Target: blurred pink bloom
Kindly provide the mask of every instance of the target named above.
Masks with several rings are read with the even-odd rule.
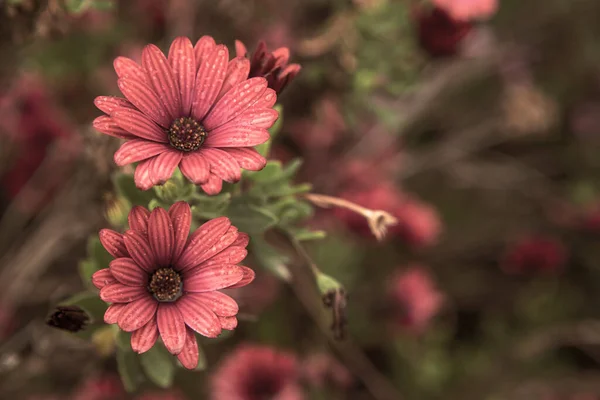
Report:
[[[561,271],[565,265],[568,255],[567,250],[561,241],[552,237],[536,236],[532,236],[523,238],[514,244],[508,247],[501,262],[501,266],[504,271],[512,274],[535,273],[542,273],[553,274]]]
[[[487,19],[496,13],[498,8],[498,0],[432,0],[435,5],[449,13],[450,16],[455,19],[461,21],[467,21],[483,19]]]
[[[260,399],[283,400],[300,400],[304,398],[298,382],[299,373],[296,359],[294,355],[265,346],[242,345],[224,359],[212,378],[212,400],[256,400]]]
[[[201,226],[188,238],[192,218],[190,206],[184,202],[177,202],[167,211],[159,207],[150,212],[143,207],[135,206],[129,214],[129,230],[122,235],[109,229],[100,230],[100,240],[108,252],[115,258],[108,268],[100,270],[93,275],[92,282],[100,291],[100,298],[110,304],[103,319],[109,324],[117,324],[123,331],[132,332],[131,345],[133,350],[141,354],[151,349],[160,335],[167,350],[177,356],[185,368],[192,369],[198,365],[199,353],[194,331],[206,337],[216,338],[223,329],[233,330],[237,325],[238,306],[234,299],[218,291],[225,288],[245,286],[253,280],[254,272],[248,267],[236,265],[247,256],[248,235],[239,232],[225,216],[211,220]]]
[[[180,37],[173,41],[167,58],[155,45],[148,45],[143,49],[141,66],[129,58],[117,57],[113,65],[119,77],[118,86],[126,98],[100,96],[95,99],[96,106],[108,115],[95,118],[94,127],[102,133],[127,140],[114,155],[115,163],[120,166],[138,162],[134,177],[137,188],[146,190],[169,179],[177,166],[192,183],[200,185],[207,194],[217,194],[222,190],[222,182],[238,182],[241,177],[241,168],[254,171],[262,169],[267,161],[252,147],[269,140],[268,129],[278,118],[278,112],[272,109],[277,98],[275,91],[267,87],[267,82],[263,77],[248,78],[251,63],[241,56],[229,61],[229,50],[223,45],[217,45],[212,37],[204,36],[193,46],[188,38]]]
[[[453,18],[443,9],[438,7],[432,8],[419,6],[414,9],[413,13],[417,26],[417,33],[419,44],[424,51],[432,57],[445,57],[452,56],[458,53],[461,44],[465,38],[472,30],[472,24],[469,22],[460,21]]]
[[[346,129],[346,124],[340,111],[338,101],[330,96],[325,96],[319,100],[313,110],[313,115],[295,122],[289,128],[291,134],[295,142],[304,149],[328,149],[338,141],[343,133]]]
[[[436,210],[431,206],[423,203],[415,199],[407,198],[401,204],[393,213],[399,222],[392,229],[410,245],[417,248],[435,244],[441,232],[442,228],[440,220]]]
[[[404,328],[415,333],[421,333],[427,328],[431,320],[439,311],[443,304],[443,296],[436,288],[428,272],[423,268],[419,266],[415,266],[404,272],[399,273],[392,278],[390,290],[392,303],[400,312],[397,322]]]
[[[72,396],[71,400],[113,400],[124,399],[126,398],[126,394],[120,379],[117,375],[107,374],[105,375],[97,376],[86,379],[80,386],[76,388]]]
[[[298,64],[289,64],[290,52],[287,47],[282,47],[278,48],[272,52],[269,52],[264,41],[260,41],[256,49],[251,58],[249,77],[263,77],[267,79],[269,88],[273,89],[279,95],[284,89],[295,77],[300,71],[302,67]],[[236,57],[246,57],[247,50],[244,44],[240,41],[235,41]]]
[[[58,187],[68,178],[68,169],[81,150],[81,140],[73,126],[69,123],[63,110],[56,106],[56,102],[49,93],[48,89],[39,76],[23,75],[8,92],[0,94],[0,146],[5,150],[11,149],[8,154],[2,154],[2,162],[8,164],[0,179],[2,188],[12,200],[19,194],[18,208],[32,213],[49,200]],[[46,171],[52,171],[36,181],[35,187],[27,185],[43,163]]]
[[[311,355],[302,362],[302,374],[304,378],[309,384],[319,388],[330,386],[342,389],[347,389],[353,384],[353,377],[345,366],[336,359],[330,355],[325,353],[316,353]]]
[[[276,277],[272,274],[260,269],[258,269],[252,285],[236,288],[223,290],[224,292],[236,300],[243,312],[255,315],[259,314],[276,300],[281,290],[281,280]]]

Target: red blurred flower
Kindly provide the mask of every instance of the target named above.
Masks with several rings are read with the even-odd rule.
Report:
[[[443,296],[436,288],[428,272],[423,268],[419,266],[415,266],[406,271],[399,273],[392,278],[390,290],[392,304],[399,312],[397,322],[404,328],[415,333],[419,333],[425,330],[428,326],[431,320],[439,311],[443,303]]]
[[[436,209],[415,199],[406,198],[395,211],[393,214],[398,220],[398,224],[391,228],[410,245],[414,247],[421,247],[434,245],[442,229],[440,220]]]
[[[191,209],[186,202],[177,202],[167,211],[159,207],[150,212],[143,207],[135,206],[129,214],[130,229],[122,235],[109,229],[100,230],[100,239],[104,247],[115,259],[110,263],[110,267],[96,272],[92,278],[94,285],[100,289],[100,298],[111,304],[105,314],[105,323],[116,324],[126,332],[132,332],[131,343],[133,350],[139,353],[147,352],[155,343],[159,335],[168,350],[188,369],[196,368],[199,356],[195,332],[207,337],[217,337],[223,329],[232,330],[237,326],[238,305],[233,299],[218,291],[225,288],[245,286],[253,280],[255,274],[250,268],[236,265],[247,256],[248,235],[239,232],[226,217],[216,218],[202,225],[188,238],[191,222]]]
[[[268,347],[262,346],[242,345],[224,359],[212,378],[212,398],[216,400],[258,400],[262,399],[285,400],[299,400],[303,398],[302,392],[298,383],[299,374],[296,357],[291,354]]]
[[[94,122],[94,127],[103,133],[127,140],[115,154],[114,159],[118,166],[139,162],[134,177],[137,187],[145,191],[157,184],[163,184],[169,179],[177,166],[191,182],[200,185],[207,194],[217,194],[222,190],[222,181],[237,182],[241,177],[240,168],[255,171],[263,168],[267,161],[252,147],[269,140],[268,128],[274,123],[279,114],[272,108],[276,100],[275,91],[267,87],[267,82],[263,77],[248,78],[251,63],[241,56],[229,61],[229,53],[225,45],[217,45],[212,37],[204,36],[194,45],[185,37],[176,38],[170,48],[168,58],[154,45],[148,45],[143,50],[141,66],[128,58],[118,57],[114,63],[120,89],[127,99],[102,96],[95,99],[96,106],[109,115],[98,117]]]
[[[439,7],[431,8],[420,6],[414,10],[414,19],[416,20],[418,41],[423,50],[433,57],[446,57],[456,55],[463,40],[472,29],[472,23],[461,21],[452,18],[448,13]]]
[[[445,10],[453,19],[460,21],[467,21],[481,19],[485,19],[490,17],[497,12],[498,6],[498,0],[431,0],[435,5],[441,9]]]
[[[325,96],[319,100],[313,110],[311,117],[296,121],[290,126],[289,130],[295,142],[304,149],[326,149],[335,144],[346,129],[346,125],[339,108],[338,102],[332,96]]]
[[[80,386],[76,388],[72,396],[72,400],[111,400],[124,399],[126,398],[126,394],[120,379],[118,376],[110,374],[87,378]]]
[[[32,213],[47,201],[68,176],[68,169],[80,150],[81,141],[76,131],[68,122],[63,110],[57,107],[56,103],[39,77],[26,75],[21,77],[10,91],[0,96],[0,129],[2,153],[2,164],[0,180],[3,189],[12,200],[19,194],[18,208]],[[28,184],[43,163],[45,171],[52,171],[36,181],[34,186]]]
[[[506,251],[501,262],[501,267],[505,272],[514,274],[531,273],[555,273],[562,270],[567,260],[567,250],[561,241],[554,238],[541,236],[531,236],[522,239],[509,247]]]
[[[282,47],[278,48],[272,52],[269,52],[264,41],[260,41],[251,57],[251,63],[249,77],[263,77],[267,79],[268,83],[268,87],[273,89],[279,94],[295,77],[300,71],[302,67],[298,64],[289,64],[290,52],[287,47]],[[244,44],[240,41],[235,41],[236,57],[246,57],[247,50]]]
[[[302,364],[302,373],[305,380],[310,384],[319,388],[330,386],[342,389],[346,389],[351,386],[353,382],[353,378],[347,368],[331,355],[323,353],[316,353],[309,356]]]

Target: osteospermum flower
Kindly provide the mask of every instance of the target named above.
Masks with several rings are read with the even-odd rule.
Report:
[[[265,41],[260,41],[255,51],[251,57],[250,77],[265,77],[268,82],[268,87],[273,89],[279,94],[295,77],[300,71],[302,67],[298,64],[289,64],[290,52],[287,47],[281,47],[269,53]],[[236,53],[237,57],[246,57],[247,53],[246,46],[240,41],[235,41]]]
[[[233,330],[237,325],[238,305],[232,298],[220,292],[220,289],[245,286],[253,280],[254,272],[249,268],[237,265],[247,256],[248,235],[239,232],[226,217],[216,218],[205,223],[188,238],[191,221],[191,210],[186,202],[177,202],[167,211],[159,207],[150,212],[143,207],[135,206],[129,214],[129,229],[122,235],[106,228],[100,232],[100,240],[108,252],[115,258],[108,267],[97,272],[92,277],[93,284],[100,289],[101,299],[111,304],[104,315],[105,323],[116,324],[125,332],[132,332],[131,345],[134,351],[141,353],[148,351],[160,336],[166,348],[187,368],[192,369],[198,364],[198,348],[194,332],[210,338],[220,335],[222,329]]]
[[[93,126],[100,132],[127,140],[114,155],[115,163],[120,166],[138,162],[134,177],[137,188],[146,190],[169,179],[177,166],[191,182],[200,185],[207,194],[218,194],[221,190],[223,181],[236,182],[241,178],[240,168],[255,171],[263,168],[267,161],[252,147],[269,140],[268,129],[277,119],[278,113],[272,108],[276,100],[276,91],[267,87],[267,80],[261,77],[248,78],[251,63],[242,56],[229,61],[229,50],[223,45],[217,45],[211,36],[203,36],[194,47],[188,38],[180,37],[173,41],[167,58],[155,45],[148,45],[143,49],[141,65],[125,57],[115,58],[114,66],[119,79],[118,85],[125,98],[100,96],[95,99],[96,106],[107,114],[96,119]]]
[[[291,354],[263,346],[242,345],[224,359],[212,378],[212,389],[211,398],[217,400],[252,400],[265,399],[288,400],[301,400],[303,396],[298,382],[299,372],[296,358]]]

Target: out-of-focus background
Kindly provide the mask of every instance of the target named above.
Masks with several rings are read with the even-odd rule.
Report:
[[[211,381],[231,378],[253,362],[239,358],[238,369],[225,370],[226,360],[248,345],[279,354],[287,371],[278,378],[294,386],[294,393],[279,393],[278,399],[322,399],[591,400],[600,398],[600,47],[600,1],[537,0],[456,1],[489,9],[458,19],[446,2],[383,0],[190,0],[74,1],[0,0],[0,399],[228,399],[214,392]],[[86,253],[87,237],[105,226],[115,209],[111,175],[116,169],[111,156],[120,143],[93,130],[90,122],[101,113],[92,104],[97,95],[119,94],[111,61],[119,54],[137,59],[146,43],[154,43],[164,50],[180,34],[195,40],[209,34],[232,49],[237,38],[252,51],[261,39],[272,49],[289,46],[292,61],[302,65],[302,71],[280,96],[284,121],[271,156],[284,162],[298,156],[305,161],[296,181],[313,183],[315,192],[340,197],[368,208],[387,210],[400,220],[381,243],[373,239],[362,217],[338,210],[318,210],[310,226],[327,231],[328,237],[307,247],[319,268],[342,281],[348,293],[346,341],[337,343],[318,322],[304,287],[257,268],[257,281],[233,294],[241,305],[240,327],[229,337],[203,341],[207,368],[198,372],[178,371],[173,390],[144,385],[137,394],[124,394],[111,348],[102,347],[102,337],[86,342],[44,324],[53,305],[83,288],[77,270]],[[247,400],[264,399],[249,391]]]

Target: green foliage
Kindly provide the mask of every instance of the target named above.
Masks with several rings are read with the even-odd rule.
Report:
[[[136,186],[132,175],[119,172],[114,175],[113,182],[118,194],[124,197],[133,205],[139,205],[144,207],[148,207],[149,202],[154,198],[153,191],[140,191]]]
[[[126,391],[130,393],[135,391],[145,380],[143,372],[140,363],[140,361],[136,354],[132,351],[128,351],[118,348],[116,356],[118,371]]]
[[[166,349],[163,345],[155,344],[150,350],[144,353],[139,356],[142,369],[150,381],[159,387],[164,388],[170,387],[173,381],[175,371],[174,358]]]

